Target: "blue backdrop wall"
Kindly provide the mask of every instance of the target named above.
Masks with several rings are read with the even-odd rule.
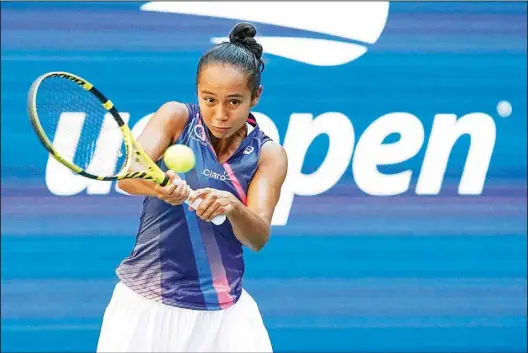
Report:
[[[258,302],[276,351],[526,351],[526,98],[527,90],[526,3],[419,3],[391,2],[385,27],[375,43],[355,43],[369,49],[360,57],[338,65],[322,66],[265,53],[264,94],[256,110],[275,125],[281,142],[290,139],[295,147],[309,132],[292,125],[299,113],[326,118],[326,124],[343,124],[343,116],[353,125],[353,135],[340,135],[344,146],[333,163],[346,166],[338,175],[332,165],[319,169],[336,135],[319,134],[298,157],[303,166],[292,175],[293,185],[310,174],[329,184],[322,190],[311,189],[305,196],[291,186],[292,202],[282,202],[269,244],[261,253],[246,252],[247,272],[244,285]],[[71,71],[92,81],[124,111],[129,113],[132,126],[168,100],[195,101],[195,68],[201,53],[211,46],[211,37],[225,36],[237,21],[215,17],[141,11],[141,3],[2,3],[1,121],[2,193],[2,351],[95,351],[102,315],[116,281],[114,269],[133,246],[142,199],[119,193],[112,184],[75,191],[67,179],[54,183],[46,179],[48,157],[30,127],[25,104],[29,86],[36,77],[51,70]],[[393,165],[379,166],[379,172],[389,174],[412,171],[408,189],[383,196],[383,184],[362,179],[361,159],[369,158],[369,148],[357,148],[375,120],[390,125],[383,115],[401,112],[413,115],[423,128],[424,138],[414,154]],[[460,137],[447,157],[445,175],[433,169],[443,163],[438,152],[447,133],[434,143],[433,132],[440,133],[441,114],[455,114],[458,118],[479,112],[469,129],[473,134]],[[260,36],[298,36],[336,40],[332,35],[259,23]],[[439,193],[416,191],[421,172],[425,182],[440,175],[441,189]],[[464,169],[469,173],[466,186],[459,190]],[[421,137],[404,131],[400,141]],[[384,143],[399,143],[391,134]],[[467,157],[471,141],[476,150]]]

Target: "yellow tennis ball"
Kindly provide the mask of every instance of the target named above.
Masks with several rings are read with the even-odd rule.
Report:
[[[193,150],[186,145],[178,144],[169,147],[164,153],[163,159],[168,168],[172,170],[177,173],[184,173],[189,171],[194,168],[195,164],[195,156]]]

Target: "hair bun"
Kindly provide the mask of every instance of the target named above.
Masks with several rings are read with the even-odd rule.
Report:
[[[244,22],[236,25],[232,30],[229,36],[230,41],[233,43],[242,43],[246,40],[249,39],[254,38],[256,34],[256,30],[254,26],[249,23]]]
[[[234,27],[229,35],[229,39],[231,43],[241,45],[245,47],[254,54],[257,59],[260,60],[263,51],[262,47],[254,38],[257,32],[254,26],[249,23],[243,22],[238,24]]]

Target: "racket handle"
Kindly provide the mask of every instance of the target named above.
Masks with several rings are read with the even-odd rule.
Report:
[[[166,175],[164,175],[163,179],[160,183],[159,181],[159,185],[163,187],[167,185],[168,184],[170,180],[168,176]]]
[[[227,215],[219,215],[215,217],[214,217],[211,222],[216,225],[220,225],[224,223],[227,217],[225,216]],[[202,201],[202,199],[196,199],[192,205],[189,201],[189,200],[184,201],[193,208],[196,210]]]
[[[227,217],[225,216],[227,215],[219,215],[215,217],[214,217],[212,221],[212,223],[216,225],[220,225],[224,223]]]

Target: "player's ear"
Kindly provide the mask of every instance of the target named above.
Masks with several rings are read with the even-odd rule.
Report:
[[[256,106],[260,98],[263,88],[262,84],[261,86],[260,84],[259,87],[256,92],[254,97],[252,98],[251,107],[252,107]]]

